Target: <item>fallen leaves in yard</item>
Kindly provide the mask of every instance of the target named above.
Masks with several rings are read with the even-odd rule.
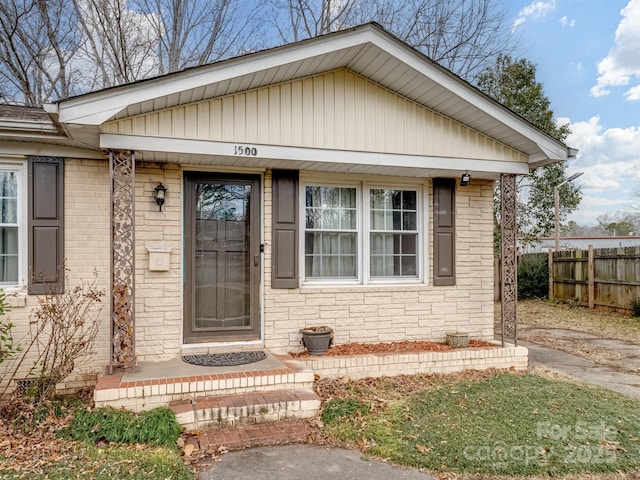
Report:
[[[495,375],[495,371],[491,370],[479,371],[475,369],[452,374],[429,374],[403,375],[391,377],[367,378],[345,382],[338,379],[321,378],[314,383],[314,389],[317,395],[321,397],[323,403],[335,398],[355,398],[366,404],[384,406],[395,399],[402,398],[428,388],[438,388],[450,382],[463,381],[469,382],[482,380]],[[522,372],[509,372],[513,375],[520,375]]]
[[[336,345],[330,347],[325,356],[333,356],[371,354],[406,353],[425,352],[445,352],[455,350],[445,343],[425,341],[396,341],[398,342],[380,343],[352,343]],[[496,348],[494,344],[480,340],[469,339],[469,348]],[[300,353],[291,353],[290,355],[297,358],[304,357],[314,357],[305,351]]]
[[[183,449],[184,456],[186,457],[190,457],[192,454],[195,448],[193,444],[186,444]]]
[[[638,373],[637,364],[631,362],[616,349],[593,341],[587,337],[583,333],[606,339],[616,339],[640,345],[640,322],[626,315],[565,304],[557,304],[539,300],[524,300],[518,302],[518,339],[573,354],[627,373]],[[500,314],[500,305],[496,304],[495,312],[497,322]],[[498,326],[496,332],[500,331]]]
[[[416,449],[421,453],[426,453],[430,451],[430,448],[429,448],[425,446],[420,444],[416,444]]]

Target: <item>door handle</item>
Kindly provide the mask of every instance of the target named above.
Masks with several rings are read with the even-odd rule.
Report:
[[[259,255],[254,255],[254,266],[259,266]]]

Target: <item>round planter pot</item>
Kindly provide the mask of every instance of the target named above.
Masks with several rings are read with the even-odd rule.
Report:
[[[446,333],[446,343],[450,346],[454,348],[464,348],[468,347],[469,336],[468,333],[462,332],[456,332],[452,333]]]
[[[323,328],[309,328],[301,329],[300,332],[302,335],[302,341],[308,352],[313,355],[321,355],[327,352],[332,339],[333,329],[329,327]]]

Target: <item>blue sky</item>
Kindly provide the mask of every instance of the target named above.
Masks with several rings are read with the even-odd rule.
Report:
[[[506,0],[513,28],[520,38],[520,48],[516,55],[530,59],[537,67],[537,78],[543,85],[557,119],[570,123],[572,132],[565,143],[580,150],[578,159],[570,161],[568,173],[585,172],[575,183],[582,187],[583,197],[580,208],[570,218],[583,225],[597,224],[596,216],[623,210],[640,212],[640,197],[633,197],[633,191],[640,191],[640,0]]]

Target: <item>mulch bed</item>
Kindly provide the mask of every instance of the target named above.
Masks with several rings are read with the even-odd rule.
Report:
[[[402,353],[429,352],[446,352],[454,350],[454,348],[445,343],[424,341],[399,341],[388,343],[354,343],[342,344],[330,347],[324,355],[329,356],[337,356],[367,354]],[[469,348],[495,348],[496,345],[485,341],[469,339]],[[306,351],[298,353],[289,353],[293,358],[310,358],[315,356]]]

